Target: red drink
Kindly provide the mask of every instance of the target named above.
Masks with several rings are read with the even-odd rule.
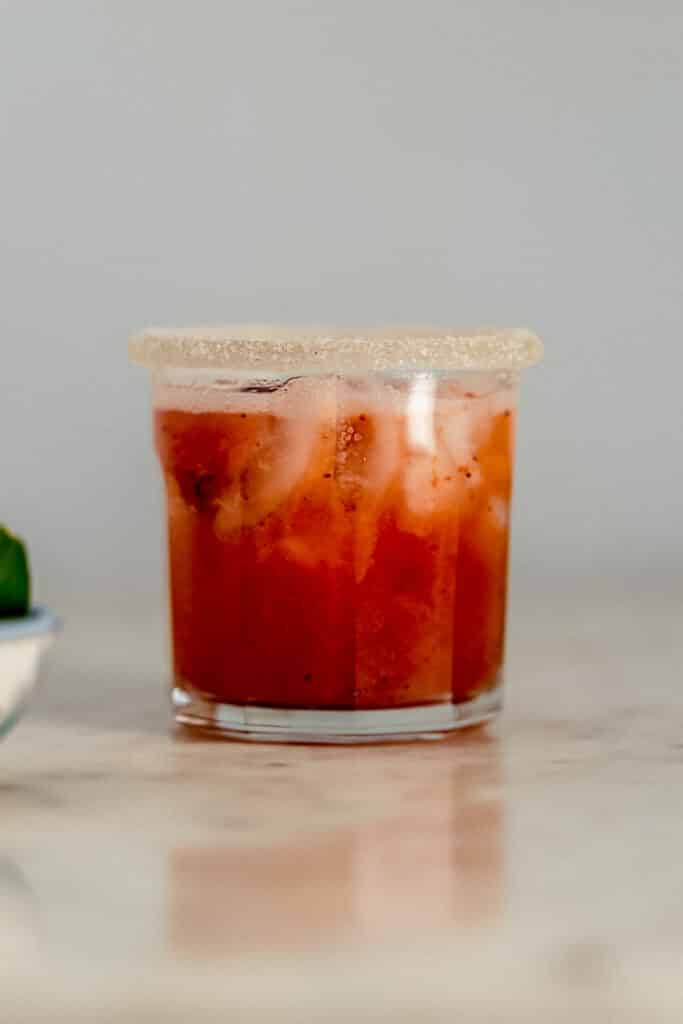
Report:
[[[180,686],[222,703],[320,709],[390,708],[471,698],[497,684],[502,661],[508,525],[515,396],[511,391],[464,397],[453,384],[442,385],[428,415],[420,408],[411,424],[409,388],[382,397],[361,386],[321,380],[290,382],[279,394],[227,393],[224,409],[159,408],[156,413],[156,437],[167,486],[175,669]]]
[[[499,707],[504,645],[508,533],[517,379],[512,373],[311,374],[262,380],[177,370],[156,378],[156,438],[168,499],[170,580],[177,719],[226,731],[300,739],[359,739],[438,732],[488,717]]]

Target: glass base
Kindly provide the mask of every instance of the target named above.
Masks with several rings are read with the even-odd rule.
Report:
[[[468,701],[458,704],[435,704],[392,709],[370,710],[330,710],[277,708],[264,706],[212,703],[192,692],[176,686],[172,692],[175,720],[180,725],[207,731],[229,738],[267,742],[335,744],[374,743],[426,739],[438,739],[455,730],[481,724],[495,717],[502,705],[502,688],[500,684],[493,688]]]

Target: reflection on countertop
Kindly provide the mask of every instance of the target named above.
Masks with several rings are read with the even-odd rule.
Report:
[[[39,947],[36,904],[33,892],[24,873],[13,858],[4,854],[0,848],[0,962],[6,966],[13,963],[19,964],[36,956]]]
[[[501,796],[500,741],[482,732],[473,732],[461,741],[478,754],[465,772],[453,767],[432,779],[422,797],[384,818],[343,827],[329,833],[295,836],[275,846],[183,845],[173,850],[169,858],[168,935],[170,948],[176,955],[223,956],[238,950],[299,950],[324,944],[370,943],[393,935],[435,932],[445,929],[481,927],[494,924],[504,907],[504,820]]]

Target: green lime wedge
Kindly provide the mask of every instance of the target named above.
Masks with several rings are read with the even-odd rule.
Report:
[[[28,612],[30,597],[30,580],[27,554],[23,542],[0,525],[0,617],[15,617],[24,615]]]

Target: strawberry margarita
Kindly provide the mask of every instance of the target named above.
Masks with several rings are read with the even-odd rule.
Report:
[[[490,717],[499,706],[503,663],[510,504],[517,397],[516,367],[433,370],[428,367],[332,372],[334,365],[308,366],[301,353],[302,372],[260,375],[199,366],[166,367],[155,379],[155,437],[166,488],[176,717],[182,722],[263,738],[333,741],[433,734]]]

